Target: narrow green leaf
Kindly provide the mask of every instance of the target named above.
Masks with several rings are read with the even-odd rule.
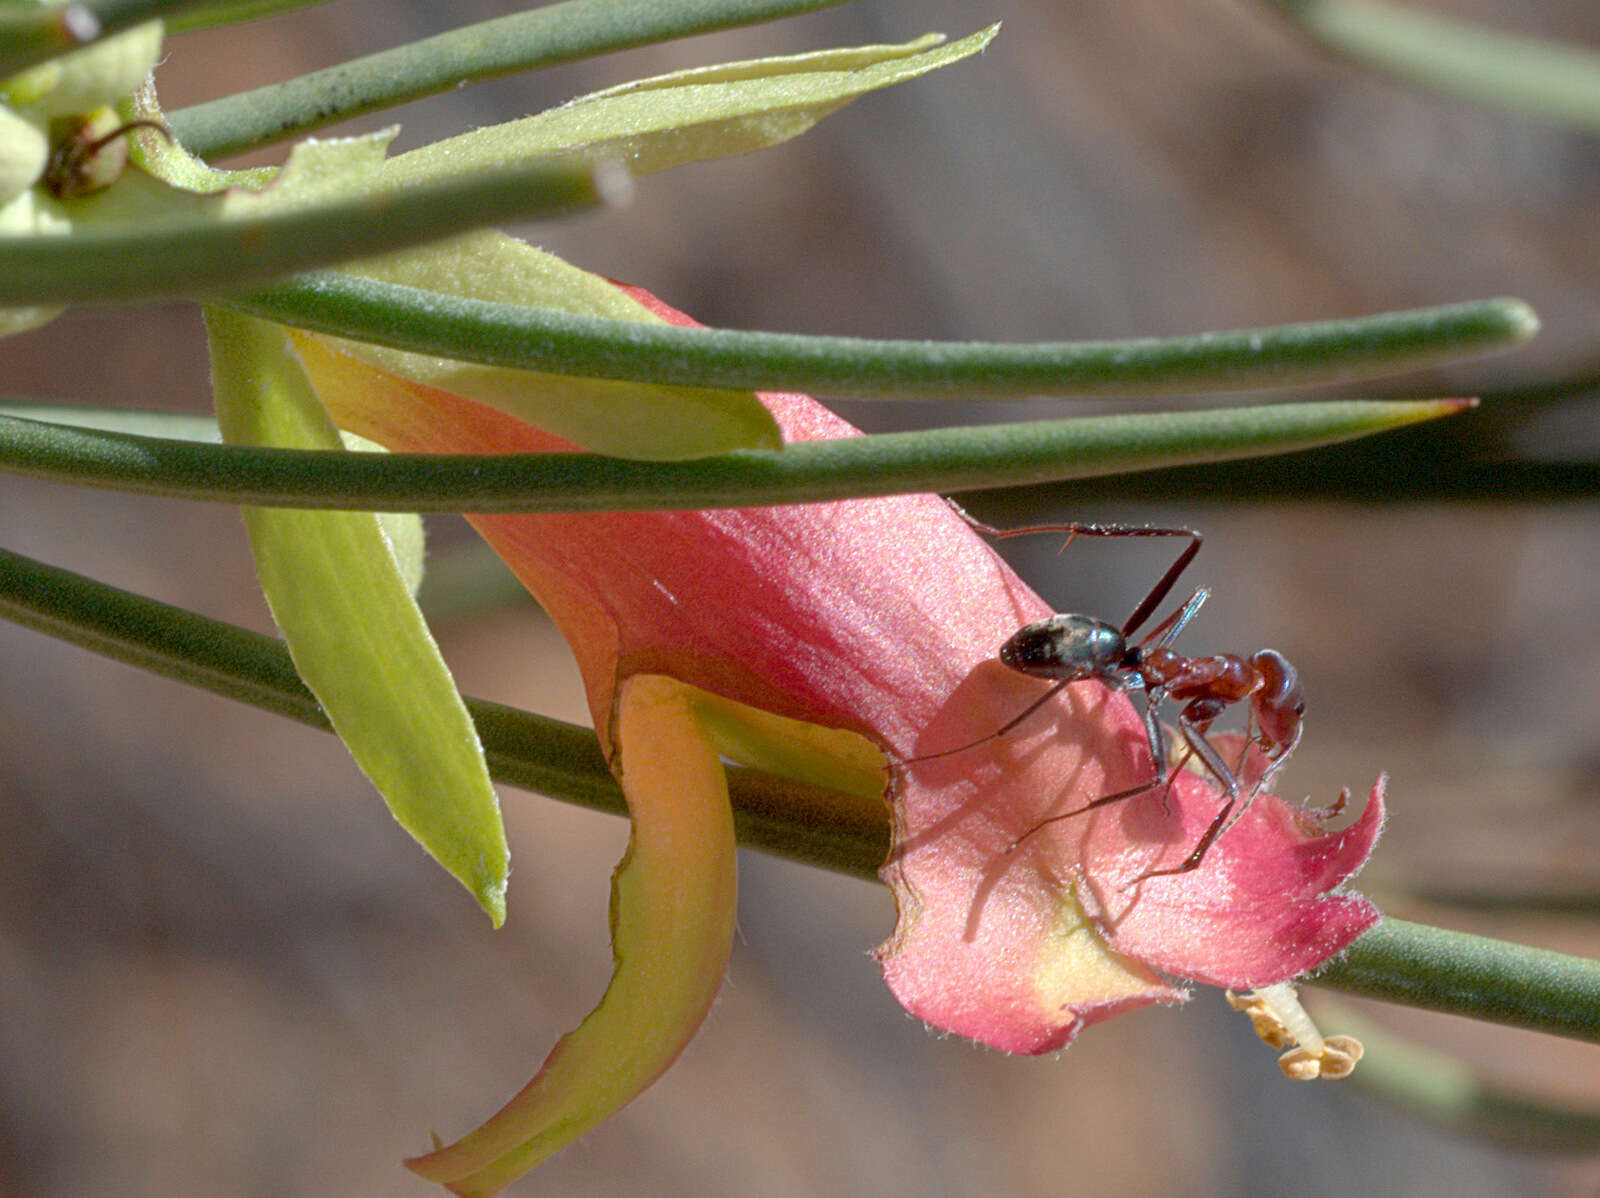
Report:
[[[1180,462],[1211,462],[1291,450],[1373,433],[1460,411],[1463,403],[1449,400],[1409,402],[1350,401],[1084,418],[876,435],[791,444],[778,451],[747,450],[682,462],[633,461],[588,454],[514,455],[378,455],[214,445],[72,428],[0,415],[0,471],[152,494],[265,505],[383,511],[552,512],[677,509],[766,505],[930,491],[946,492],[1089,477]]]
[[[224,157],[412,100],[457,88],[465,82],[485,80],[695,34],[771,20],[835,6],[845,0],[564,0],[418,41],[279,84],[236,94],[169,114],[173,134],[191,151],[205,158]]]
[[[571,156],[586,160],[623,162],[631,174],[643,175],[705,159],[732,156],[768,147],[800,135],[821,119],[861,95],[911,79],[977,53],[994,38],[998,25],[944,46],[942,35],[932,34],[903,45],[868,46],[732,63],[680,72],[625,85],[583,97],[542,113],[427,145],[385,162],[382,176],[387,183],[415,183],[493,164]]]
[[[1588,49],[1475,26],[1444,17],[1358,0],[1273,0],[1274,5],[1323,46],[1411,83],[1459,99],[1600,133],[1600,55]]]
[[[1418,427],[1351,445],[1312,450],[1292,458],[1262,458],[1236,463],[1224,472],[1205,466],[1177,467],[1083,482],[1074,487],[1074,499],[1083,502],[1148,501],[1164,503],[1194,500],[1201,502],[1334,501],[1376,504],[1399,502],[1490,502],[1523,505],[1600,496],[1600,452],[1587,438],[1544,434],[1539,430],[1576,427],[1580,406],[1600,393],[1600,374],[1587,367],[1569,375],[1488,389],[1468,385],[1466,389],[1481,395],[1482,406],[1468,418],[1433,427]],[[1021,511],[1050,497],[1017,492],[1004,500]]]
[[[453,392],[535,424],[584,448],[617,456],[669,460],[745,448],[776,448],[782,441],[774,420],[754,393],[572,378],[458,361],[357,342],[342,342],[343,356],[318,341],[319,355],[349,374],[356,358],[404,379]],[[238,221],[354,196],[373,200],[431,185],[416,179],[380,178],[392,130],[360,138],[300,142],[267,186],[233,185],[239,173],[216,170],[157,137],[143,140],[144,166],[156,174],[152,221],[180,220],[191,210],[218,221]],[[661,318],[612,283],[495,230],[475,230],[431,244],[360,260],[346,269],[388,283],[425,287],[443,294],[553,308],[585,315],[660,323]],[[516,169],[516,163],[456,162],[465,175]],[[354,388],[371,383],[375,373],[362,367],[349,381]],[[435,183],[449,184],[448,171]]]
[[[496,925],[502,923],[509,862],[499,808],[471,719],[400,572],[394,551],[374,515],[343,512],[300,512],[247,508],[244,514],[264,593],[301,675],[361,768],[374,783],[398,821],[479,900]],[[295,361],[284,330],[246,317],[212,311],[207,319],[220,424],[229,441],[312,447],[338,446],[340,438]]]
[[[1359,938],[1344,955],[1309,980],[1318,986],[1537,1031],[1600,1043],[1600,962],[1390,918]]]
[[[512,219],[553,216],[595,203],[600,197],[588,167],[532,165],[509,168],[403,190],[310,204],[302,208],[226,221],[198,213],[165,221],[127,221],[128,227],[101,227],[79,234],[0,237],[0,305],[122,301],[177,295],[193,296],[261,281],[271,276],[443,238],[451,234]]]
[[[451,296],[340,273],[318,272],[276,282],[271,288],[223,300],[229,307],[311,330],[461,360],[565,374],[707,387],[795,390],[848,398],[974,399],[1053,395],[1147,396],[1367,379],[1509,348],[1529,340],[1539,330],[1536,314],[1519,299],[1495,299],[1346,319],[1158,339],[1006,343],[881,340],[655,325]]]
[[[776,449],[783,443],[775,420],[753,392],[678,386],[550,374],[417,354],[365,342],[341,341],[344,353],[396,376],[481,402],[597,453],[655,461],[694,458],[736,449]],[[662,319],[607,280],[497,231],[479,230],[437,244],[349,264],[348,271],[386,283],[425,287],[433,293],[499,301],[620,321],[662,324]],[[374,373],[323,351],[319,356],[347,377],[351,388],[371,384]]]

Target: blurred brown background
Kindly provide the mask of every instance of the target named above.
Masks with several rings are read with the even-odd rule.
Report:
[[[855,105],[788,147],[647,179],[633,207],[531,232],[586,267],[642,283],[711,324],[877,335],[1027,339],[1179,333],[1514,294],[1540,310],[1546,331],[1530,349],[1403,385],[1435,393],[1476,393],[1592,365],[1600,281],[1600,141],[1420,95],[1321,55],[1246,0],[1050,3],[865,0],[836,11],[486,86],[404,110],[406,145],[536,109],[597,86],[704,61],[1006,24],[983,57]],[[510,926],[498,935],[395,827],[333,739],[0,625],[0,1196],[427,1194],[397,1159],[475,1124],[520,1084],[605,985],[607,879],[626,837],[621,822],[517,792],[504,793],[516,864]],[[1290,1085],[1216,994],[1098,1026],[1059,1059],[1019,1060],[929,1035],[895,1008],[866,953],[893,925],[881,888],[746,855],[739,941],[723,996],[683,1061],[631,1109],[527,1179],[514,1193],[708,1195],[1594,1195],[1596,1162],[1512,1153],[1439,1134],[1344,1087]],[[1421,907],[1406,893],[1430,889],[1596,890],[1599,541],[1593,504],[1368,506],[1081,503],[1064,489],[981,509],[1011,524],[1053,516],[1193,522],[1209,536],[1196,576],[1216,594],[1185,642],[1193,652],[1275,646],[1300,665],[1310,694],[1309,732],[1283,789],[1323,799],[1391,770],[1391,829],[1362,883],[1397,913],[1600,955],[1593,925]],[[0,544],[234,621],[267,627],[233,511],[0,479]],[[205,410],[205,363],[196,312],[178,308],[86,311],[0,348],[10,395]],[[507,10],[481,0],[341,3],[175,44],[157,79],[171,108]],[[466,689],[569,719],[583,712],[565,650],[528,604],[446,621],[439,633]],[[1467,1054],[1494,1078],[1600,1108],[1597,1049],[1379,1009],[1390,1025]],[[1028,546],[1030,577],[1059,606],[1121,617],[1161,568],[1142,548]],[[1456,0],[1427,7],[1600,47],[1600,8],[1541,0]],[[873,428],[937,418],[927,407],[879,404],[848,409]],[[1578,408],[1552,444],[1593,446],[1593,412]],[[989,409],[992,419],[1085,409],[1054,402]],[[439,561],[468,545],[455,523],[437,523]]]

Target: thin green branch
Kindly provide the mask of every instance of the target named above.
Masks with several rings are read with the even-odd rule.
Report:
[[[563,512],[756,506],[928,491],[944,492],[1090,476],[1173,462],[1211,462],[1257,453],[1275,453],[1378,431],[1457,410],[1451,401],[1395,404],[1341,401],[964,427],[794,443],[779,451],[745,450],[682,462],[647,462],[576,453],[499,455],[367,454],[216,445],[79,428],[0,415],[0,470],[41,478],[159,495],[271,506],[335,508],[369,511]]]
[[[613,320],[450,296],[328,272],[281,280],[268,289],[223,301],[251,314],[313,330],[454,359],[582,376],[737,389],[800,390],[844,398],[993,398],[1048,394],[1144,396],[1368,379],[1513,347],[1537,333],[1538,316],[1520,299],[1493,299],[1355,318],[1169,338],[1018,344],[881,340],[698,328]]]
[[[261,89],[239,93],[167,114],[168,125],[187,150],[204,158],[222,157],[476,81],[706,32],[745,25],[835,6],[846,0],[569,0],[458,29]]]
[[[1442,17],[1360,0],[1273,0],[1274,5],[1320,44],[1364,64],[1383,70],[1409,83],[1476,104],[1500,108],[1594,132],[1600,132],[1600,54],[1574,46],[1471,25]]]
[[[0,549],[0,617],[147,670],[322,728],[327,725],[278,641]],[[1597,962],[1391,919],[1364,936],[1315,980],[1321,986],[1584,1040],[1600,1040],[1600,966]],[[736,824],[742,844],[871,879],[889,846],[887,811],[878,803],[743,771],[732,771]],[[623,810],[621,795],[607,771],[592,732],[480,700],[468,700],[496,779],[608,812]]]
[[[0,237],[0,305],[127,301],[196,294],[432,240],[507,220],[558,215],[596,202],[601,198],[590,167],[534,165],[513,167],[379,194],[371,194],[256,218],[218,219],[198,215],[113,230],[94,230],[62,236]]]
[[[1600,1043],[1600,962],[1401,920],[1388,919],[1362,937],[1341,957],[1315,976],[1314,983],[1344,992],[1591,1042]]]
[[[296,673],[285,646],[275,639],[126,591],[0,549],[0,617],[136,667],[329,731],[327,718]],[[887,816],[883,805],[848,794],[771,778],[748,770],[731,769],[730,790],[739,840],[749,847],[871,879],[889,848]],[[604,760],[593,731],[479,699],[467,700],[495,780],[610,813],[625,814],[626,803]]]

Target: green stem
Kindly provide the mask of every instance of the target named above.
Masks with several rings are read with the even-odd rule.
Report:
[[[1390,918],[1357,940],[1347,953],[1320,971],[1314,982],[1344,992],[1586,1041],[1600,1043],[1600,962],[1473,935]]]
[[[296,673],[286,647],[278,640],[101,583],[0,549],[0,617],[131,665],[330,732],[327,717]],[[750,847],[867,878],[873,878],[889,847],[887,820],[883,806],[846,793],[793,783],[742,769],[730,769],[730,789],[740,841]],[[590,730],[479,699],[467,698],[493,777],[498,781],[613,814],[626,814],[626,803]]]
[[[264,88],[238,93],[166,115],[173,134],[189,151],[204,158],[223,157],[412,100],[454,89],[469,81],[484,80],[694,34],[760,22],[834,6],[846,0],[567,0],[428,38]]]
[[[0,616],[126,663],[322,728],[328,725],[278,641],[0,549]],[[1600,1041],[1600,962],[1391,919],[1365,935],[1315,980],[1321,986],[1584,1040]],[[881,804],[746,771],[730,771],[740,842],[769,852],[872,879],[889,846],[888,814]],[[592,732],[484,701],[468,700],[496,779],[596,809],[622,812],[622,797],[608,773]]]
[[[837,397],[995,398],[1047,394],[1142,396],[1353,380],[1391,374],[1515,346],[1537,333],[1538,317],[1519,299],[1493,299],[1356,318],[1158,339],[1017,344],[881,340],[698,328],[620,321],[450,296],[328,272],[281,281],[249,296],[230,296],[224,302],[254,315],[321,332],[462,360],[583,376],[709,387],[800,390]]]
[[[894,433],[790,444],[778,451],[744,450],[690,461],[647,462],[576,453],[499,455],[368,454],[207,444],[79,428],[0,415],[0,470],[53,480],[161,495],[261,505],[376,511],[565,512],[757,506],[931,491],[944,492],[1090,476],[1175,462],[1215,461],[1256,453],[1274,453],[1382,430],[1457,410],[1450,401],[1391,404],[1342,400],[1330,403],[1098,417]]]

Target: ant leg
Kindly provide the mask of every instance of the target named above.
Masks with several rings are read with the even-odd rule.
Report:
[[[1017,727],[1063,690],[1073,679],[1056,682],[1020,712],[995,730],[975,740],[951,749],[901,759],[902,764],[918,763],[958,754],[1003,736]]]
[[[1211,723],[1220,712],[1221,704],[1217,701],[1200,700],[1190,704],[1178,719],[1187,745],[1228,792],[1228,797],[1187,858],[1178,866],[1150,871],[1145,877],[1171,876],[1193,871],[1200,865],[1211,846],[1248,808],[1260,787],[1253,788],[1241,801],[1241,787],[1237,777],[1205,735]]]
[[[1210,847],[1220,836],[1243,812],[1248,803],[1241,805],[1236,797],[1230,797],[1208,827],[1188,857],[1178,866],[1150,871],[1143,877],[1173,876],[1193,871],[1199,867]],[[1229,818],[1235,807],[1239,808],[1237,815]]]
[[[1297,746],[1303,729],[1297,728],[1293,739],[1271,763],[1246,794],[1241,796],[1238,778],[1223,767],[1220,756],[1204,735],[1204,727],[1195,726],[1180,716],[1186,739],[1229,792],[1229,798],[1214,818],[1188,857],[1176,867],[1151,871],[1146,877],[1169,876],[1190,872],[1199,867],[1210,847],[1246,813],[1253,802]],[[1328,812],[1330,816],[1342,810],[1349,798],[1347,788]],[[1249,750],[1250,744],[1247,740],[1245,751]]]
[[[1047,826],[1072,818],[1088,814],[1100,808],[1145,794],[1168,783],[1173,775],[1169,771],[1126,790],[1102,796],[1079,808],[1049,816],[1041,820],[1009,844],[1003,851],[1009,855],[1035,834]]]
[[[1271,780],[1284,765],[1299,744],[1303,731],[1303,724],[1296,727],[1292,740],[1275,755],[1253,788],[1253,792],[1258,792],[1269,784]]]
[[[1141,639],[1138,646],[1142,651],[1145,647],[1166,648],[1181,633],[1198,612],[1209,597],[1209,588],[1201,587],[1196,590],[1184,604],[1166,617]]]
[[[1146,694],[1144,715],[1146,736],[1149,742],[1155,776],[1133,787],[1096,798],[1082,807],[1048,816],[1035,824],[1008,845],[1003,852],[1008,854],[1015,851],[1021,844],[1046,826],[1092,812],[1102,807],[1129,799],[1169,784],[1177,771],[1168,768],[1166,760],[1165,734],[1155,713],[1164,696],[1159,687]]]
[[[1014,529],[1000,529],[977,520],[953,503],[953,509],[976,530],[999,539],[1050,532],[1067,534],[1068,539],[1063,549],[1078,536],[1107,537],[1187,537],[1189,542],[1123,624],[1121,631],[1124,637],[1131,636],[1166,598],[1178,580],[1200,551],[1204,536],[1194,528],[1070,522],[1026,526]]]

